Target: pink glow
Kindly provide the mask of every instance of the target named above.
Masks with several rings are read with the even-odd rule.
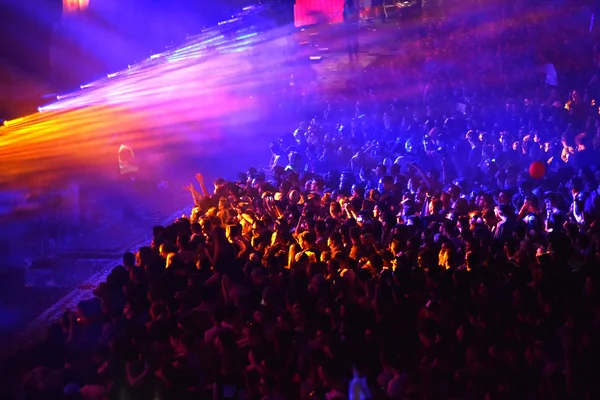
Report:
[[[344,0],[297,0],[297,1],[294,7],[295,21],[295,26],[299,27],[321,23],[331,24],[335,23],[339,23],[343,21],[343,16]]]

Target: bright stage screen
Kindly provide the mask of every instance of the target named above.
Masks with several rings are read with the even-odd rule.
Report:
[[[65,13],[69,13],[81,11],[86,9],[89,5],[89,0],[63,0],[63,12]]]
[[[295,26],[299,27],[321,23],[325,23],[329,24],[342,22],[343,18],[344,0],[297,0],[294,7],[295,19]]]

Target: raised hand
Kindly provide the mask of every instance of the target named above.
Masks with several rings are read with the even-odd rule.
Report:
[[[191,183],[187,184],[189,185],[184,185],[183,189],[190,192],[194,190],[193,184]]]
[[[202,174],[201,173],[197,173],[195,176],[196,178],[199,183],[203,183],[204,182],[204,178]]]

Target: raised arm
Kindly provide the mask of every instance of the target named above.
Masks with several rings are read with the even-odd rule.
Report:
[[[348,219],[354,219],[356,220],[358,225],[362,227],[362,222],[358,222],[358,216],[353,208],[351,203],[347,200],[342,206],[342,208],[346,215]]]
[[[200,206],[200,202],[203,196],[195,190],[195,189],[192,183],[190,183],[186,186],[184,186],[184,190],[188,191],[191,193],[194,203],[194,205],[199,207]]]
[[[203,196],[210,196],[210,192],[206,188],[203,175],[201,173],[197,173],[196,176],[196,178],[201,188]]]

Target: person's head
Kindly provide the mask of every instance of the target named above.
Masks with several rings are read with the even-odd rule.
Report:
[[[270,375],[264,375],[259,382],[259,389],[260,393],[263,398],[271,398],[277,390],[277,381]],[[346,0],[345,7],[354,7],[352,4],[352,0]]]
[[[176,342],[178,351],[183,352],[189,352],[193,350],[196,344],[196,336],[190,332],[186,332],[181,334],[176,337]]]
[[[582,133],[578,135],[574,138],[575,144],[575,150],[578,151],[585,151],[587,148],[587,142],[588,142],[586,133]]]
[[[199,223],[203,234],[206,235],[210,235],[212,231],[212,227],[211,220],[208,218],[203,218],[199,220]]]
[[[324,188],[325,183],[323,179],[319,178],[316,178],[311,181],[310,191],[313,192],[321,192]]]
[[[123,316],[128,319],[128,320],[133,318],[135,315],[136,311],[135,307],[132,303],[128,302],[124,304],[123,311]]]
[[[360,180],[364,182],[369,180],[371,179],[373,175],[372,170],[369,169],[365,167],[362,167],[359,172],[359,176]]]
[[[423,147],[424,151],[428,152],[436,150],[435,149],[435,143],[433,139],[433,138],[428,135],[427,135],[422,138]]]
[[[498,221],[494,210],[488,209],[483,212],[482,217],[484,223],[490,228],[496,225]]]
[[[227,183],[224,178],[218,178],[213,181],[214,190],[214,194],[219,194],[225,186],[226,182]]]
[[[418,255],[417,260],[417,264],[419,268],[427,269],[436,265],[437,265],[438,261],[439,261],[437,255],[433,252],[429,250],[422,250]]]
[[[558,197],[555,193],[551,193],[546,196],[545,195],[544,202],[545,208],[548,214],[549,214],[558,208],[559,204]]]
[[[501,190],[498,194],[498,204],[509,204],[512,200],[510,194],[505,190]]]
[[[164,259],[166,260],[169,253],[171,253],[175,251],[177,249],[173,249],[172,246],[170,246],[167,244],[164,243],[159,246],[159,256]]]
[[[231,224],[227,226],[226,232],[228,240],[232,241],[237,238],[241,235],[242,229],[240,224]]]
[[[417,149],[415,149],[413,144],[413,140],[409,138],[409,139],[406,140],[405,145],[405,150],[407,154],[412,154]]]
[[[430,215],[439,215],[443,208],[443,204],[441,200],[439,199],[434,199],[429,203],[429,207],[428,211]]]
[[[467,132],[466,137],[467,140],[472,147],[480,144],[479,136],[476,131],[472,130],[471,130]]]
[[[352,185],[352,196],[360,199],[364,198],[365,191],[364,187],[360,184],[356,184]]]
[[[127,252],[123,254],[123,266],[128,269],[133,268],[135,265],[135,255],[131,252]]]
[[[550,213],[550,214],[546,220],[546,230],[549,232],[559,229],[563,229],[564,219],[561,213]]]
[[[353,370],[353,375],[356,377],[363,377],[367,375],[368,371],[367,365],[364,361],[359,359],[354,363]]]
[[[369,248],[375,245],[376,241],[374,236],[372,232],[368,231],[367,231],[360,233],[360,241],[362,245],[368,248]]]
[[[456,337],[459,342],[466,342],[468,343],[472,338],[473,334],[473,330],[470,324],[463,324],[461,325],[460,325],[456,332]]]
[[[340,182],[339,189],[342,190],[349,191],[354,183],[355,183],[355,177],[352,171],[343,171],[340,177]]]
[[[321,219],[319,220],[317,220],[315,224],[315,231],[318,237],[322,237],[326,236],[327,232],[327,225],[325,221]]]
[[[306,231],[299,235],[298,239],[298,243],[303,250],[307,250],[315,246],[316,240],[315,234],[309,231]]]
[[[218,210],[221,211],[231,208],[230,205],[229,201],[226,197],[222,197],[219,199],[218,206]]]
[[[488,193],[483,193],[479,198],[479,203],[478,205],[481,210],[484,210],[493,209],[493,208],[495,204],[492,196]]]
[[[407,187],[410,192],[414,194],[417,193],[419,187],[421,183],[420,179],[416,177],[411,177],[408,181]]]
[[[340,204],[337,202],[331,202],[329,208],[329,212],[331,216],[331,217],[336,218],[336,219],[341,217],[342,213],[342,209]]]
[[[69,400],[83,400],[84,398],[80,388],[76,383],[71,383],[67,385],[66,385],[64,389],[63,390],[63,395],[60,399]]]
[[[189,245],[190,241],[190,237],[188,233],[180,233],[177,237],[177,245],[180,251],[181,250],[186,250]]]
[[[151,263],[153,258],[153,252],[151,248],[146,246],[142,246],[138,251],[136,255],[137,263],[140,266],[145,267]]]
[[[443,246],[440,250],[439,254],[438,261],[439,266],[446,270],[451,269],[454,265],[455,260],[454,259],[454,252],[452,248],[448,246]]]
[[[284,152],[281,148],[280,144],[277,142],[272,142],[270,146],[271,152],[275,155],[279,156],[284,154]]]
[[[473,252],[468,252],[465,256],[465,265],[467,269],[467,270],[471,270],[481,265],[481,263],[482,263],[480,254],[472,251]]]
[[[197,235],[202,233],[202,229],[199,223],[197,222],[195,222],[191,224],[190,229],[192,234],[196,234]]]
[[[583,184],[582,180],[578,177],[573,177],[569,183],[570,188],[573,196],[574,197],[583,190]]]
[[[381,177],[378,184],[378,188],[379,192],[384,193],[394,190],[394,178],[391,176],[384,176],[382,177]]]
[[[513,141],[511,135],[507,132],[500,132],[499,139],[503,149],[506,150],[510,149],[511,146]]]
[[[161,302],[156,302],[151,305],[150,310],[150,317],[154,320],[156,321],[166,319],[168,315],[168,310],[165,304]]]
[[[299,153],[295,152],[290,152],[288,155],[289,164],[294,170],[299,171],[301,170],[302,164],[302,157]]]
[[[329,236],[327,244],[331,249],[342,246],[343,245],[343,241],[342,236],[339,232],[334,232]]]

